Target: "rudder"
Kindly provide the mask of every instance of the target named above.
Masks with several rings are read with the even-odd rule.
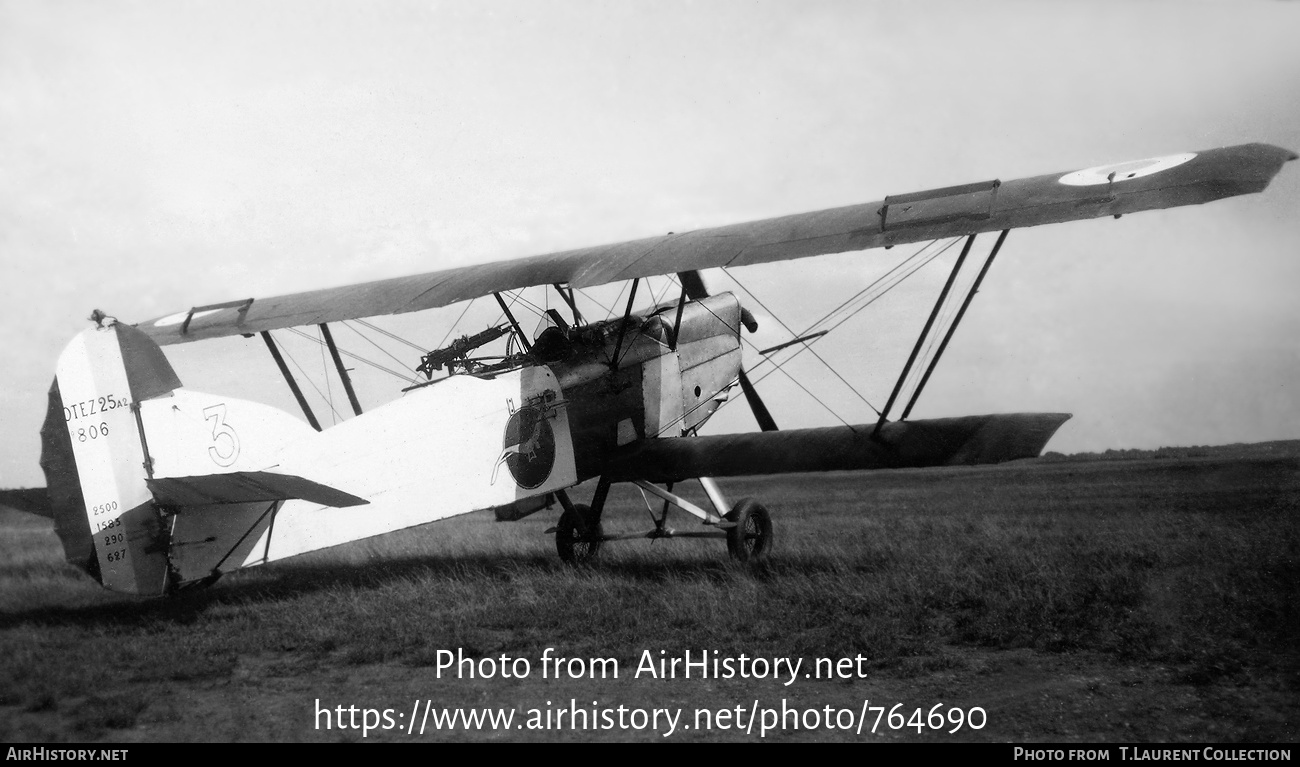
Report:
[[[150,474],[139,416],[139,402],[168,394],[181,384],[159,347],[138,330],[111,321],[82,331],[64,350],[59,359],[43,433],[43,465],[58,531],[69,561],[81,567],[111,590],[140,595],[158,595],[168,591],[167,535],[146,482]]]

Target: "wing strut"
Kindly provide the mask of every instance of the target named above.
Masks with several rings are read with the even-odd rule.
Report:
[[[677,352],[678,341],[684,308],[688,295],[687,287],[683,284],[676,310],[675,318],[672,333],[672,340],[670,348],[673,352]]]
[[[531,353],[531,346],[518,322],[498,291],[493,294],[503,312],[513,328],[520,343],[525,352]]]
[[[583,318],[577,306],[572,287],[566,292],[563,285],[557,282],[552,285],[562,298],[569,306],[573,313],[575,326],[583,324]]]
[[[260,334],[263,338],[275,361],[299,405],[303,411],[310,425],[317,431],[321,431],[321,427],[309,406],[302,392],[287,366],[275,342],[268,331],[262,331]]]
[[[326,342],[355,415],[362,415],[362,410],[346,369],[343,364],[338,350],[333,339],[327,323],[321,323],[319,327]]]
[[[888,415],[901,390],[922,347],[972,246],[977,235],[973,234],[968,236],[965,244],[921,332],[872,433],[874,437],[888,419]]]
[[[994,259],[998,253],[1010,230],[1002,230],[995,244],[970,289],[964,301],[944,337],[942,341],[902,414],[899,420],[906,420],[925,386],[960,322],[978,290]]]
[[[630,318],[638,287],[641,278],[635,278],[632,282],[630,293],[622,323],[620,323],[618,336],[611,355],[610,367],[612,371],[617,371],[619,362],[622,343],[625,337],[628,322]]]

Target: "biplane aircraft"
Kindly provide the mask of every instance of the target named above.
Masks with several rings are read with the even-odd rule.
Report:
[[[1247,144],[1002,182],[993,181],[888,197],[878,202],[298,294],[206,305],[132,325],[97,312],[60,355],[41,437],[47,489],[9,495],[6,502],[52,516],[68,560],[111,590],[156,596],[211,582],[226,572],[487,508],[515,518],[557,501],[563,509],[553,530],[558,555],[567,562],[584,562],[615,537],[711,536],[726,540],[732,556],[748,561],[767,555],[773,541],[773,519],[759,500],[745,499],[730,506],[710,478],[738,475],[993,463],[1037,455],[1068,414],[1027,413],[907,421],[918,396],[1011,229],[1195,204],[1262,191],[1294,153],[1271,145]],[[710,293],[700,271],[963,237],[965,243],[878,421],[866,425],[780,430],[742,366],[742,331],[754,332],[755,318],[734,293]],[[492,296],[503,320],[423,354],[417,369],[425,378],[388,403],[363,413],[330,330],[330,323],[430,309]],[[308,421],[264,404],[187,389],[178,378],[161,347],[240,335],[267,346]],[[327,346],[356,416],[322,430],[271,332],[314,324]],[[612,483],[632,483],[664,503],[652,530],[632,536],[606,536],[601,515]],[[736,388],[762,427],[757,432],[706,436],[698,432]],[[575,291],[625,281],[629,299],[607,319],[587,319],[580,310]],[[899,417],[890,419],[924,342],[937,340],[939,307],[961,305]],[[525,333],[514,292],[527,288],[553,291],[562,310],[544,309],[541,332]],[[998,233],[964,299],[951,290],[978,234]],[[643,311],[634,311],[638,288],[647,277],[674,275],[675,294]],[[670,508],[698,517],[703,529],[679,533],[667,524]],[[709,502],[700,506],[674,492],[674,483],[698,479]],[[576,502],[568,490],[596,479],[589,503]],[[779,346],[794,350],[815,343],[819,333],[790,338]]]

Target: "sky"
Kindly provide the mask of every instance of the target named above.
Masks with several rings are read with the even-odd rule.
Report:
[[[1254,141],[1300,150],[1300,2],[575,2],[0,2],[0,349],[0,486],[40,486],[38,433],[57,355],[96,307],[131,323],[213,302],[286,293],[876,200],[894,194],[998,178],[1007,179]],[[1300,438],[1300,218],[1300,163],[1293,163],[1263,193],[1207,205],[1014,231],[912,417],[1027,411],[1074,412],[1048,448],[1063,452]],[[817,344],[818,352],[875,408],[881,408],[956,253],[955,249]],[[757,343],[788,339],[773,315],[797,331],[911,253],[900,247],[708,274],[715,292],[744,284],[763,323]],[[167,349],[188,387],[260,399],[297,412],[260,341],[237,338]],[[875,422],[870,407],[810,354],[785,367],[816,400],[779,372],[759,386],[782,427]],[[374,322],[429,349],[438,344],[462,306]],[[339,343],[393,367],[417,364],[419,353],[381,338],[384,353],[344,327]],[[400,380],[357,363],[356,379],[367,408],[397,396]],[[312,341],[281,333],[297,365],[319,374],[325,359]],[[725,407],[709,426],[715,432],[753,429],[741,405]],[[339,385],[317,376],[317,408],[326,413]],[[495,319],[478,305],[456,332],[474,332]]]

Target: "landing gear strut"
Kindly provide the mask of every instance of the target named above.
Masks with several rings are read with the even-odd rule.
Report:
[[[742,499],[728,511],[725,499],[713,479],[705,477],[699,480],[713,511],[695,504],[666,489],[641,481],[633,481],[646,497],[647,509],[655,526],[648,532],[617,535],[605,535],[600,517],[611,483],[603,477],[599,482],[590,505],[573,503],[564,491],[557,491],[556,496],[564,508],[557,525],[546,532],[555,534],[556,549],[562,561],[576,565],[592,561],[606,541],[639,538],[705,537],[726,539],[731,557],[745,563],[761,561],[772,547],[773,527],[770,515],[762,504],[751,498]],[[706,531],[679,532],[667,526],[668,513],[673,506],[700,519],[703,524],[714,529]],[[649,495],[664,501],[662,513],[657,517],[651,508]]]

